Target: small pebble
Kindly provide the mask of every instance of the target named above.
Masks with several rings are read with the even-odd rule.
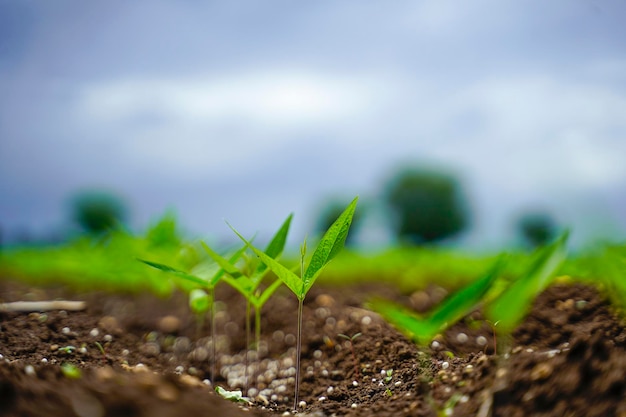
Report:
[[[356,403],[352,403],[351,407],[352,409],[356,409],[357,408],[357,404]]]
[[[304,401],[300,401],[298,405],[299,405],[300,408],[302,408],[306,407],[307,403]]]
[[[485,346],[487,344],[487,340],[486,337],[482,336],[478,336],[476,339],[476,343],[480,346]]]
[[[319,400],[320,402],[326,400],[326,397],[325,396],[321,396],[318,398],[318,402]]]
[[[457,342],[458,342],[462,344],[466,343],[468,340],[468,336],[464,333],[458,333],[456,337]]]
[[[445,361],[447,362],[443,362],[441,365],[442,369],[444,369],[444,370],[449,368],[449,362]]]
[[[92,337],[97,337],[99,334],[99,330],[96,328],[95,328],[91,330],[89,334]]]
[[[355,379],[352,383],[353,386],[356,387],[359,385],[357,381]]]
[[[163,333],[175,333],[180,329],[181,325],[181,321],[178,317],[171,315],[163,317],[158,321],[157,326],[159,330]]]
[[[333,393],[334,389],[334,387],[333,386],[329,386],[326,391],[327,391],[328,395],[329,394]]]
[[[531,380],[535,381],[547,379],[553,372],[553,367],[550,363],[546,362],[540,362],[535,366],[531,372],[530,377],[531,375]]]
[[[35,370],[33,366],[31,365],[26,365],[24,368],[24,372],[26,375],[33,376],[35,375]]]
[[[43,358],[42,357],[41,362],[45,364],[45,363],[49,363],[48,362],[47,358]],[[0,358],[1,360],[1,356]]]
[[[112,335],[108,334],[106,334],[103,339],[104,339],[105,342],[111,342],[113,339]]]
[[[435,350],[439,349],[440,345],[441,344],[437,341],[433,341],[431,344],[431,348],[434,350]]]
[[[69,335],[71,332],[70,328],[68,327],[63,327],[61,331],[64,335]]]
[[[327,294],[321,294],[316,297],[315,301],[319,306],[324,307],[332,307],[335,303],[335,299],[331,296]]]

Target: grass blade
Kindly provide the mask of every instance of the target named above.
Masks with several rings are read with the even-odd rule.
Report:
[[[438,333],[462,318],[478,305],[502,270],[504,261],[502,257],[483,277],[469,284],[446,299],[432,313],[425,317],[391,303],[382,301],[374,301],[371,306],[391,323],[420,343],[427,343]]]
[[[560,238],[540,251],[538,256],[526,273],[520,278],[511,283],[486,309],[485,314],[490,321],[498,323],[496,330],[504,334],[510,334],[526,314],[537,295],[547,287],[555,276],[555,273],[567,256],[567,250],[566,246],[568,233],[564,233]]]
[[[307,268],[303,276],[304,290],[305,294],[310,289],[322,268],[336,256],[344,246],[356,207],[358,200],[357,196],[347,207],[344,211],[329,228],[324,235],[315,250]]]

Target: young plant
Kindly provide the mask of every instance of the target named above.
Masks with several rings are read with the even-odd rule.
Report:
[[[230,285],[244,296],[246,300],[246,344],[244,376],[246,388],[248,384],[248,377],[247,373],[248,365],[248,349],[250,345],[250,315],[251,307],[254,307],[255,313],[255,343],[257,354],[260,345],[261,325],[261,311],[263,306],[282,283],[278,278],[261,292],[258,288],[269,271],[270,271],[265,263],[259,263],[252,274],[246,272],[247,265],[240,269],[232,262],[226,259],[220,255],[203,242],[201,243],[206,252],[227,274],[221,279]],[[265,250],[265,253],[275,259],[281,255],[285,246],[288,233],[293,215],[290,214],[273,237]]]
[[[372,308],[410,337],[421,344],[428,344],[435,335],[452,325],[469,313],[479,304],[503,268],[504,261],[501,257],[495,264],[484,276],[462,288],[450,296],[431,313],[424,317],[397,305],[386,301],[376,300],[371,303]]]
[[[362,335],[360,332],[359,332],[351,336],[348,336],[344,334],[338,334],[339,337],[346,339],[349,343],[353,362],[355,377],[356,379],[360,379],[360,373],[358,365],[354,348],[354,340]]]
[[[215,288],[224,275],[224,269],[220,268],[215,272],[214,268],[203,271],[197,268],[199,272],[189,273],[167,265],[141,259],[138,260],[152,267],[174,275],[184,280],[195,284],[206,291],[208,295],[208,303],[211,307],[211,325],[209,330],[213,337],[212,352],[211,383],[215,382],[217,355],[216,354],[216,343],[215,332],[216,328],[215,317],[216,317],[214,300],[215,292]],[[235,263],[241,256],[247,247],[244,246],[232,254],[229,259],[229,263]],[[190,298],[190,303],[193,301]]]
[[[252,306],[255,310],[255,344],[258,349],[260,343],[261,321],[261,309],[271,296],[282,283],[278,278],[262,291],[258,290],[260,285],[269,271],[270,271],[265,263],[259,263],[252,274],[246,272],[244,268],[238,268],[232,263],[220,255],[203,242],[202,245],[207,254],[227,273],[222,279],[243,295],[246,299],[247,303],[247,314]],[[290,214],[273,237],[264,252],[269,256],[276,259],[282,254],[293,215]],[[249,321],[249,313],[245,317]],[[248,322],[246,324],[248,330],[250,326]]]
[[[514,281],[496,298],[486,307],[485,314],[488,321],[495,323],[494,328],[498,333],[510,334],[525,316],[536,296],[540,293],[551,283],[555,273],[567,256],[567,250],[566,246],[568,235],[567,231],[553,243],[541,249],[537,257],[526,272],[519,278]]]
[[[300,365],[302,334],[302,324],[303,302],[308,292],[325,267],[343,248],[356,208],[358,197],[353,200],[324,234],[305,269],[306,239],[301,247],[300,277],[271,256],[255,247],[231,226],[234,232],[260,259],[294,294],[298,300],[298,325],[296,345],[296,369],[294,403],[293,409],[297,410],[300,378]]]

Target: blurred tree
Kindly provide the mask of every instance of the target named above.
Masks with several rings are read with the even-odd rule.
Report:
[[[527,244],[533,247],[536,247],[547,243],[555,237],[557,232],[557,227],[555,222],[551,216],[544,212],[528,212],[522,215],[521,215],[517,223],[517,227],[521,236]]]
[[[121,198],[109,192],[92,190],[78,193],[71,201],[71,210],[72,220],[86,232],[95,235],[104,233],[119,226],[126,220],[127,212],[126,206]]]
[[[462,231],[468,224],[468,214],[458,181],[453,175],[442,171],[426,170],[415,168],[405,168],[398,171],[385,186],[385,200],[393,217],[396,235],[400,240],[414,244],[432,243],[455,235]]]
[[[167,212],[154,224],[149,228],[146,234],[146,238],[151,246],[170,246],[175,247],[181,245],[182,241],[178,229],[176,215],[172,212]]]

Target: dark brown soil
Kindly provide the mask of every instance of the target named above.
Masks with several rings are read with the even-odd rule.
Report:
[[[553,286],[536,300],[534,309],[510,339],[494,341],[492,328],[475,312],[422,350],[362,305],[372,293],[403,301],[419,309],[439,296],[436,289],[405,297],[386,287],[314,288],[305,300],[301,380],[298,415],[321,416],[626,416],[626,331],[623,323],[613,314],[607,302],[592,288],[578,284]],[[165,300],[146,295],[132,297],[107,294],[67,294],[59,289],[32,289],[0,280],[0,301],[39,300],[62,297],[87,301],[88,309],[80,312],[61,311],[21,313],[0,313],[0,416],[69,416],[90,417],[115,416],[276,416],[289,414],[293,407],[294,369],[297,300],[287,292],[279,292],[268,304],[262,314],[262,341],[259,352],[249,351],[247,373],[245,365],[245,304],[240,296],[224,288],[218,293],[217,337],[211,339],[206,322],[201,326],[189,311],[184,297],[179,294]],[[247,392],[252,404],[235,404],[223,399],[209,386],[213,364],[219,371],[213,383],[230,390],[243,388],[246,375],[251,382]],[[61,364],[71,364],[82,370],[79,379],[62,372]],[[218,362],[212,360],[212,343],[218,350]],[[339,334],[350,336],[360,333],[351,344]]]

